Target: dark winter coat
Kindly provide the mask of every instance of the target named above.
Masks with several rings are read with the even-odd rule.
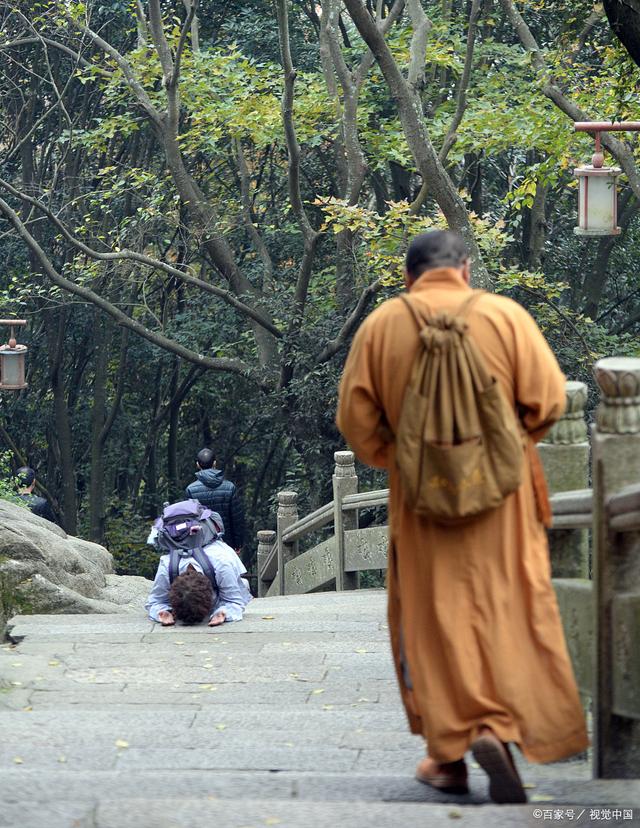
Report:
[[[47,500],[45,498],[32,494],[27,493],[19,495],[19,496],[28,506],[33,513],[38,516],[48,520],[53,523],[57,523],[55,516],[51,507]]]
[[[196,480],[185,489],[188,498],[196,499],[205,506],[219,513],[224,523],[224,542],[236,550],[243,546],[244,540],[244,512],[241,500],[235,485],[224,478],[222,470],[214,469],[207,469],[196,472]]]

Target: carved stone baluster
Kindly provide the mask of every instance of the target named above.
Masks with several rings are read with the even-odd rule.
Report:
[[[358,480],[355,469],[354,455],[353,451],[338,451],[334,453],[335,469],[333,480],[334,506],[334,523],[337,555],[336,560],[336,591],[358,589],[358,572],[345,572],[345,531],[358,528],[358,515],[356,510],[343,511],[342,502],[344,496],[357,493],[358,489]]]
[[[588,389],[585,383],[569,380],[566,384],[566,409],[564,415],[550,430],[538,448],[544,467],[550,494],[589,488],[589,462],[590,448],[584,412],[588,394]],[[548,534],[553,577],[559,578],[589,578],[589,544],[588,529],[555,529]]]
[[[596,686],[594,710],[594,776],[601,778],[637,778],[640,774],[640,720],[628,716],[616,706],[616,675],[625,675],[636,661],[640,645],[640,568],[638,564],[638,543],[629,543],[629,538],[614,532],[608,526],[606,504],[608,498],[623,487],[640,481],[640,358],[606,358],[596,363],[594,373],[602,394],[592,435],[594,464],[594,587],[596,622]],[[633,622],[624,628],[616,618],[617,598],[624,598],[623,603],[637,606]],[[621,635],[633,642],[630,660],[622,658]]]
[[[277,537],[276,532],[272,530],[262,530],[257,532],[258,547],[257,550],[257,569],[258,597],[264,597],[268,588],[268,584],[264,581],[262,576],[266,562],[272,549]]]
[[[287,543],[283,542],[283,536],[286,529],[298,520],[298,510],[297,505],[298,493],[293,491],[278,491],[277,530],[278,558],[278,569],[279,595],[285,595],[285,567],[287,562],[297,555],[297,542]]]

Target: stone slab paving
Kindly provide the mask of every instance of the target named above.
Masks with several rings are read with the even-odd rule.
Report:
[[[13,642],[0,647],[0,827],[5,828],[146,828],[201,828],[209,824],[231,828],[256,828],[269,825],[300,828],[428,825],[521,826],[542,824],[555,808],[555,824],[640,825],[640,781],[591,781],[587,759],[540,767],[519,761],[532,801],[526,806],[496,808],[487,801],[485,774],[471,764],[469,796],[455,797],[440,794],[412,779],[415,765],[425,753],[420,739],[408,733],[390,658],[383,591],[273,597],[252,602],[243,622],[214,629],[186,627],[163,629],[138,616],[29,616],[14,618],[10,629]],[[612,811],[607,821],[595,814],[598,808]]]

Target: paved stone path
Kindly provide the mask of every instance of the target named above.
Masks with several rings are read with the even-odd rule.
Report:
[[[541,767],[521,764],[532,802],[525,806],[494,806],[487,801],[485,774],[471,766],[471,793],[464,798],[441,795],[413,780],[415,765],[425,753],[420,740],[408,732],[393,673],[385,617],[385,594],[379,590],[270,598],[251,602],[244,622],[219,628],[193,627],[159,628],[141,616],[24,616],[15,618],[10,632],[15,644],[0,648],[0,825],[4,828],[240,828],[384,828],[459,824],[468,828],[543,825],[640,825],[640,781],[592,782],[586,760]],[[609,808],[610,819],[596,819],[592,811]]]

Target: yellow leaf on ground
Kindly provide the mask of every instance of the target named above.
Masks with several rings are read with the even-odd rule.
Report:
[[[334,707],[335,706],[330,704],[326,704],[322,706],[324,710],[332,710]]]
[[[313,695],[317,695],[321,694],[325,692],[325,689],[323,688],[317,688],[319,689],[314,689],[312,692]]]
[[[534,789],[537,787],[536,784],[532,783],[523,783],[523,785],[522,787],[526,789]]]
[[[59,756],[57,761],[60,763],[66,763],[67,761],[66,757],[64,755],[60,755],[62,756]]]
[[[221,731],[226,729],[227,725],[222,723],[217,725],[216,726],[217,730],[219,730]]]
[[[14,761],[15,764],[23,764],[23,759],[20,757],[15,757],[13,761]]]
[[[262,619],[265,620],[274,620],[275,617],[271,615],[265,615],[267,616],[262,616]]]
[[[31,706],[27,706],[23,708],[24,713],[25,712],[31,712],[33,711],[33,707]]]
[[[530,801],[535,802],[550,802],[554,800],[554,797],[548,795],[538,794],[530,797]]]
[[[451,809],[448,813],[448,817],[451,819],[458,819],[462,818],[462,812],[458,809]]]
[[[130,746],[129,745],[128,741],[121,739],[119,739],[115,741],[115,746],[119,748],[127,748]]]
[[[369,650],[362,648],[360,648],[355,650],[356,653],[363,654],[370,652]]]
[[[50,660],[48,663],[49,666],[59,666],[60,662],[57,660]]]
[[[281,824],[282,820],[276,817],[268,817],[264,820],[265,824],[269,826]]]

